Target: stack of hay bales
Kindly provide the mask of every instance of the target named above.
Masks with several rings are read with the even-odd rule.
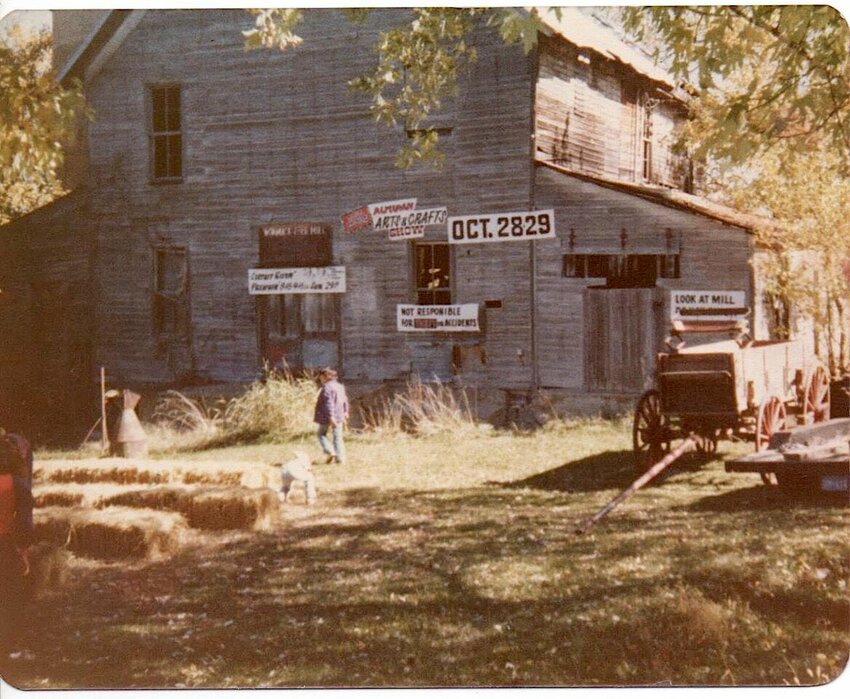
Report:
[[[270,528],[277,522],[279,504],[276,492],[280,486],[280,474],[278,468],[256,463],[190,462],[116,459],[42,460],[34,465],[34,483],[36,538],[83,556],[105,560],[129,558],[160,558],[177,550],[191,528],[211,530],[261,530]]]

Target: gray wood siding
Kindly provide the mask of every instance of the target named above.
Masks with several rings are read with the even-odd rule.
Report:
[[[94,345],[92,316],[93,298],[90,285],[94,239],[86,223],[88,216],[83,193],[75,193],[58,200],[3,228],[0,238],[0,392],[0,422],[4,427],[24,430],[29,437],[41,440],[45,433],[80,440],[96,417],[91,412],[94,372],[92,362]]]
[[[478,60],[461,86],[460,96],[440,119],[454,131],[444,139],[448,157],[444,171],[396,170],[392,161],[405,136],[378,125],[368,116],[366,98],[348,91],[346,82],[373,64],[372,46],[379,30],[404,11],[374,11],[365,26],[351,25],[336,11],[310,10],[299,32],[305,43],[291,51],[244,51],[240,32],[254,21],[245,11],[150,11],[88,86],[95,119],[88,129],[98,242],[98,359],[120,376],[147,381],[174,380],[167,356],[153,344],[151,313],[151,245],[158,242],[187,247],[191,272],[191,306],[196,373],[215,380],[247,380],[258,373],[255,302],[247,292],[247,269],[257,261],[255,226],[265,223],[309,220],[334,225],[334,263],[347,266],[347,291],[341,304],[343,374],[348,378],[379,381],[418,372],[423,342],[439,341],[434,353],[450,351],[453,337],[404,336],[396,331],[395,304],[413,302],[409,246],[368,230],[351,235],[341,232],[340,214],[371,202],[416,195],[421,206],[447,206],[452,215],[526,208],[530,196],[531,63],[518,47],[506,47],[493,35],[481,34]],[[481,370],[500,385],[527,385],[530,369],[516,363],[517,344],[528,357],[530,307],[527,250],[509,244],[455,255],[454,301],[473,302],[492,297],[505,299],[498,317],[489,319],[486,336],[488,362]],[[182,84],[184,156],[184,182],[155,186],[149,183],[145,85],[172,82]]]
[[[680,262],[681,278],[660,280],[657,286],[669,289],[744,289],[749,303],[752,299],[752,286],[749,262],[753,251],[752,236],[742,229],[696,214],[672,208],[540,166],[536,173],[535,203],[538,208],[554,207],[558,241],[539,241],[537,251],[537,303],[538,309],[537,338],[542,386],[583,389],[587,382],[584,374],[585,318],[583,297],[586,287],[604,284],[604,280],[563,278],[563,255],[570,251],[569,238],[571,230],[575,233],[575,253],[617,253],[621,251],[620,235],[624,228],[628,235],[626,253],[664,254],[666,250],[666,230],[670,230],[681,238]],[[662,317],[669,317],[667,308],[661,308]]]
[[[584,56],[592,56],[590,64],[580,61],[578,49],[572,45],[541,36],[535,110],[536,158],[593,175],[640,182],[642,172],[636,100],[638,89],[646,90],[657,100],[652,119],[652,149],[653,171],[652,181],[679,188],[684,185],[684,172],[681,164],[671,151],[675,124],[684,117],[684,107],[657,92],[650,80],[642,80],[611,61],[607,61],[589,51],[583,51]]]

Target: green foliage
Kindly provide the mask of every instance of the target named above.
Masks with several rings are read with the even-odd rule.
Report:
[[[55,85],[51,70],[52,39],[48,31],[31,36],[14,27],[0,41],[0,225],[47,203],[62,193],[62,186],[57,173],[63,158],[62,145],[71,135],[74,122],[83,109],[82,93],[78,87],[67,90]]]
[[[440,168],[445,155],[439,150],[439,132],[428,124],[429,117],[440,109],[444,100],[456,95],[461,72],[478,59],[473,34],[480,26],[494,29],[507,44],[521,44],[526,54],[536,46],[538,32],[549,32],[534,9],[528,11],[512,8],[470,8],[428,7],[412,9],[410,20],[382,32],[375,47],[378,57],[375,68],[349,81],[351,89],[365,93],[370,99],[369,113],[379,122],[394,127],[401,125],[410,139],[401,146],[396,161],[399,167],[405,168],[420,162]],[[247,49],[263,47],[285,49],[302,42],[293,31],[304,17],[300,10],[250,10],[256,17],[256,28],[245,32]],[[369,11],[364,9],[344,10],[349,21],[360,23],[366,21]]]
[[[759,266],[760,277],[765,283],[765,290],[813,319],[826,338],[825,356],[832,371],[837,374],[850,369],[847,342],[847,300],[850,296],[850,282],[844,268],[850,258],[850,178],[841,176],[841,158],[833,150],[824,147],[798,154],[784,143],[760,157],[752,159],[745,170],[738,169],[727,172],[719,184],[730,204],[744,211],[759,214],[768,214],[777,225],[756,230],[757,239],[768,255]],[[794,259],[801,251],[810,257],[801,262]]]
[[[739,163],[782,142],[802,154],[821,141],[833,150],[844,169],[850,168],[850,31],[837,11],[826,5],[756,6],[718,5],[693,7],[633,7],[624,9],[625,28],[640,40],[660,46],[656,52],[678,77],[697,86],[699,91],[692,105],[693,118],[684,135],[698,156],[711,155]]]

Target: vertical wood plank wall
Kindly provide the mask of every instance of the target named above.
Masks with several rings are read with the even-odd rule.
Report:
[[[642,181],[642,159],[638,134],[637,95],[639,89],[648,91],[656,102],[652,119],[652,138],[653,182],[681,188],[684,182],[684,173],[671,152],[674,124],[684,116],[684,106],[656,90],[655,84],[587,51],[582,53],[590,58],[590,63],[579,61],[579,48],[550,38],[541,37],[539,74],[537,85],[535,140],[537,158],[593,175],[630,181]]]

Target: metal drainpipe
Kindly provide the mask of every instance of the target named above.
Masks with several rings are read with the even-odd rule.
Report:
[[[540,36],[538,36],[538,45],[529,53],[531,81],[529,159],[529,210],[534,210],[535,204],[535,179],[536,173],[535,158],[536,144],[535,140],[536,130],[536,91],[539,69],[539,42]],[[536,304],[537,290],[537,263],[535,241],[529,241],[530,251],[530,272],[531,276],[530,297],[531,311],[530,315],[531,327],[530,347],[532,372],[532,389],[536,394],[540,385],[537,347],[536,328],[537,308]]]

